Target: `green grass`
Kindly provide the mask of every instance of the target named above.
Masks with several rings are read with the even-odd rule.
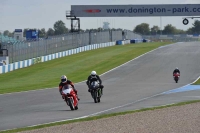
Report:
[[[4,74],[0,74],[0,94],[32,90],[47,88],[57,87],[60,80],[60,76],[64,74],[71,80],[76,83],[82,81],[86,80],[91,71],[95,69],[99,75],[130,60],[138,56],[156,48],[165,45],[169,44],[169,42],[157,42],[153,43],[149,43],[131,44],[121,46],[119,45],[93,50],[72,55],[45,62],[33,65],[29,67],[20,69],[10,72]]]
[[[161,109],[167,108],[175,106],[180,106],[184,105],[189,104],[200,102],[200,100],[194,100],[192,101],[182,102],[175,104],[168,105],[155,107],[151,108],[145,108],[137,110],[121,112],[108,114],[105,114],[97,116],[89,117],[75,120],[71,120],[60,122],[53,123],[49,124],[45,124],[37,126],[21,128],[10,130],[0,132],[2,133],[12,133],[24,131],[31,130],[40,129],[42,128],[54,126],[66,124],[78,122],[88,121],[101,119],[103,118],[107,118],[115,116],[124,115],[134,113],[147,111]]]
[[[200,79],[199,79],[192,85],[200,85]],[[197,40],[200,41],[200,38]]]
[[[200,79],[199,79],[192,85],[200,85]]]

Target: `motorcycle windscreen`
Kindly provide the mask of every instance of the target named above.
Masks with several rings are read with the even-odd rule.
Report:
[[[94,89],[100,88],[99,87],[99,83],[97,81],[93,81],[91,84],[91,88]]]
[[[64,92],[62,93],[66,94],[70,94],[71,90],[71,88],[69,88],[62,91]]]

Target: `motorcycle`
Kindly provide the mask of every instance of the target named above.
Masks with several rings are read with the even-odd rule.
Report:
[[[100,101],[100,99],[102,95],[102,94],[101,90],[102,92],[101,88],[98,87],[100,87],[98,82],[97,81],[93,81],[90,86],[90,90],[92,98],[93,98],[95,103],[101,102]]]
[[[173,76],[176,83],[178,83],[178,82],[180,75],[179,73],[174,73]]]
[[[64,98],[67,105],[71,107],[69,108],[72,110],[78,110],[78,100],[75,93],[73,89],[70,85],[65,85],[63,88],[62,94]]]

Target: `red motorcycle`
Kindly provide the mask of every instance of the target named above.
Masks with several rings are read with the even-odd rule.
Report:
[[[178,82],[180,75],[179,73],[174,73],[173,76],[176,83],[178,83]]]
[[[66,85],[63,87],[62,96],[64,97],[65,101],[66,102],[69,107],[70,105],[70,109],[73,110],[77,110],[78,108],[78,100],[76,94],[71,86],[72,85]]]

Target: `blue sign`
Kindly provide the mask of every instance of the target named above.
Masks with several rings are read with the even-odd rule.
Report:
[[[199,34],[193,34],[194,37],[199,37]]]
[[[38,30],[27,30],[26,33],[26,40],[34,40],[39,38],[39,34]]]
[[[15,29],[15,32],[22,32],[22,29]]]

